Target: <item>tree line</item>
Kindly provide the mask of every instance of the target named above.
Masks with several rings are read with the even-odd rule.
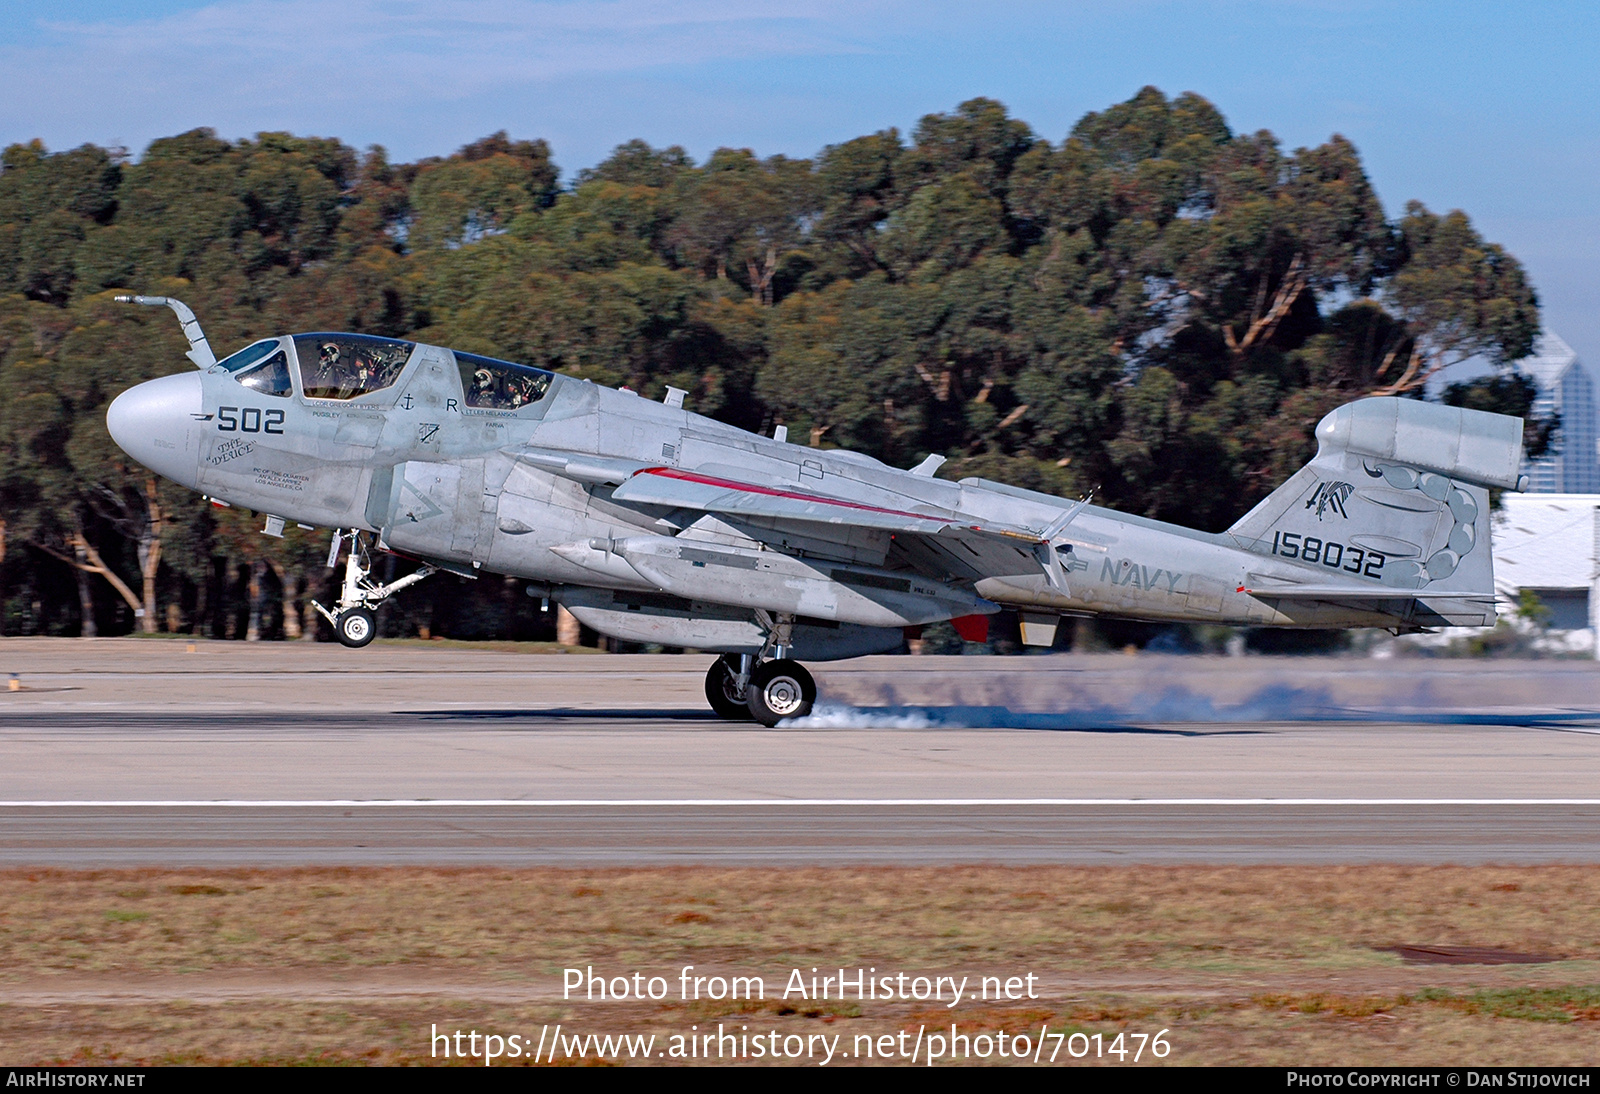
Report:
[[[547,143],[495,134],[446,156],[395,165],[380,146],[360,152],[335,139],[264,133],[230,143],[205,128],[152,142],[140,157],[92,145],[52,154],[38,140],[5,148],[0,169],[0,634],[171,632],[233,637],[310,637],[318,629],[308,601],[327,587],[326,532],[263,538],[255,514],[215,508],[130,463],[105,433],[105,404],[130,384],[189,367],[170,314],[114,305],[114,290],[178,296],[194,306],[219,356],[262,336],[306,329],[394,335],[519,361],[660,397],[668,384],[688,390],[687,408],[757,431],[783,423],[801,444],[848,447],[905,467],[932,451],[949,456],[941,476],[980,475],[1216,531],[1227,526],[1314,453],[1313,425],[1336,404],[1373,392],[1421,397],[1443,368],[1474,357],[1499,367],[1486,378],[1444,388],[1446,400],[1528,416],[1534,389],[1508,366],[1531,351],[1539,305],[1521,264],[1456,211],[1439,214],[1414,201],[1390,219],[1349,140],[1286,151],[1271,132],[1235,133],[1209,101],[1147,88],[1048,141],[989,98],[825,148],[809,160],[722,147],[698,164],[682,149],[630,141],[565,184]],[[543,635],[550,623],[509,584],[487,581],[420,588],[384,613],[390,633]],[[1556,442],[1556,421],[1539,420],[1529,432],[1535,454]]]

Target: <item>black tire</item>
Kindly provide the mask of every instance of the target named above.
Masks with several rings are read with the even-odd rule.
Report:
[[[376,635],[375,613],[369,609],[359,607],[346,610],[339,615],[334,629],[338,642],[350,648],[362,648],[371,642]]]
[[[747,693],[747,704],[751,716],[759,723],[771,727],[786,719],[804,717],[811,712],[816,696],[816,685],[810,673],[799,662],[789,659],[779,659],[761,664],[753,671]]]
[[[705,679],[705,694],[711,708],[722,719],[732,721],[749,721],[751,717],[749,708],[743,696],[739,695],[735,684],[736,660],[732,655],[725,655],[711,665]]]

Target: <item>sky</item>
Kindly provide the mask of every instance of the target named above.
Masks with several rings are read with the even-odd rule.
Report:
[[[275,130],[339,138],[358,148],[380,143],[395,161],[444,154],[502,128],[518,139],[545,138],[567,179],[630,138],[683,146],[699,161],[720,145],[798,156],[889,126],[908,134],[920,117],[980,95],[998,99],[1043,138],[1058,143],[1079,118],[1154,85],[1171,95],[1192,90],[1216,104],[1237,133],[1269,128],[1288,148],[1318,144],[1336,132],[1354,141],[1390,214],[1416,199],[1439,211],[1462,208],[1485,235],[1523,260],[1541,297],[1547,327],[1563,336],[1593,369],[1600,364],[1600,308],[1594,264],[1600,240],[1600,4],[1325,0],[1054,0],[786,0],[53,0],[49,5],[0,0],[0,145],[40,138],[54,151],[90,142],[141,151],[152,139],[207,125],[229,139]]]

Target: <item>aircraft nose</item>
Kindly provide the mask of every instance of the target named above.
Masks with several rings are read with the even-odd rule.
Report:
[[[137,385],[114,398],[107,411],[107,427],[114,441],[130,456],[148,468],[184,486],[195,488],[198,477],[198,417],[202,412],[201,376],[197,371],[160,378]]]

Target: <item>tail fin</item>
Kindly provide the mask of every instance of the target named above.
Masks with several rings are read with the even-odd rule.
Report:
[[[1228,530],[1244,549],[1325,568],[1330,579],[1370,578],[1394,589],[1417,589],[1419,598],[1494,596],[1487,487],[1517,488],[1522,454],[1522,419],[1405,399],[1383,397],[1360,400],[1335,409],[1317,425],[1318,455]]]

